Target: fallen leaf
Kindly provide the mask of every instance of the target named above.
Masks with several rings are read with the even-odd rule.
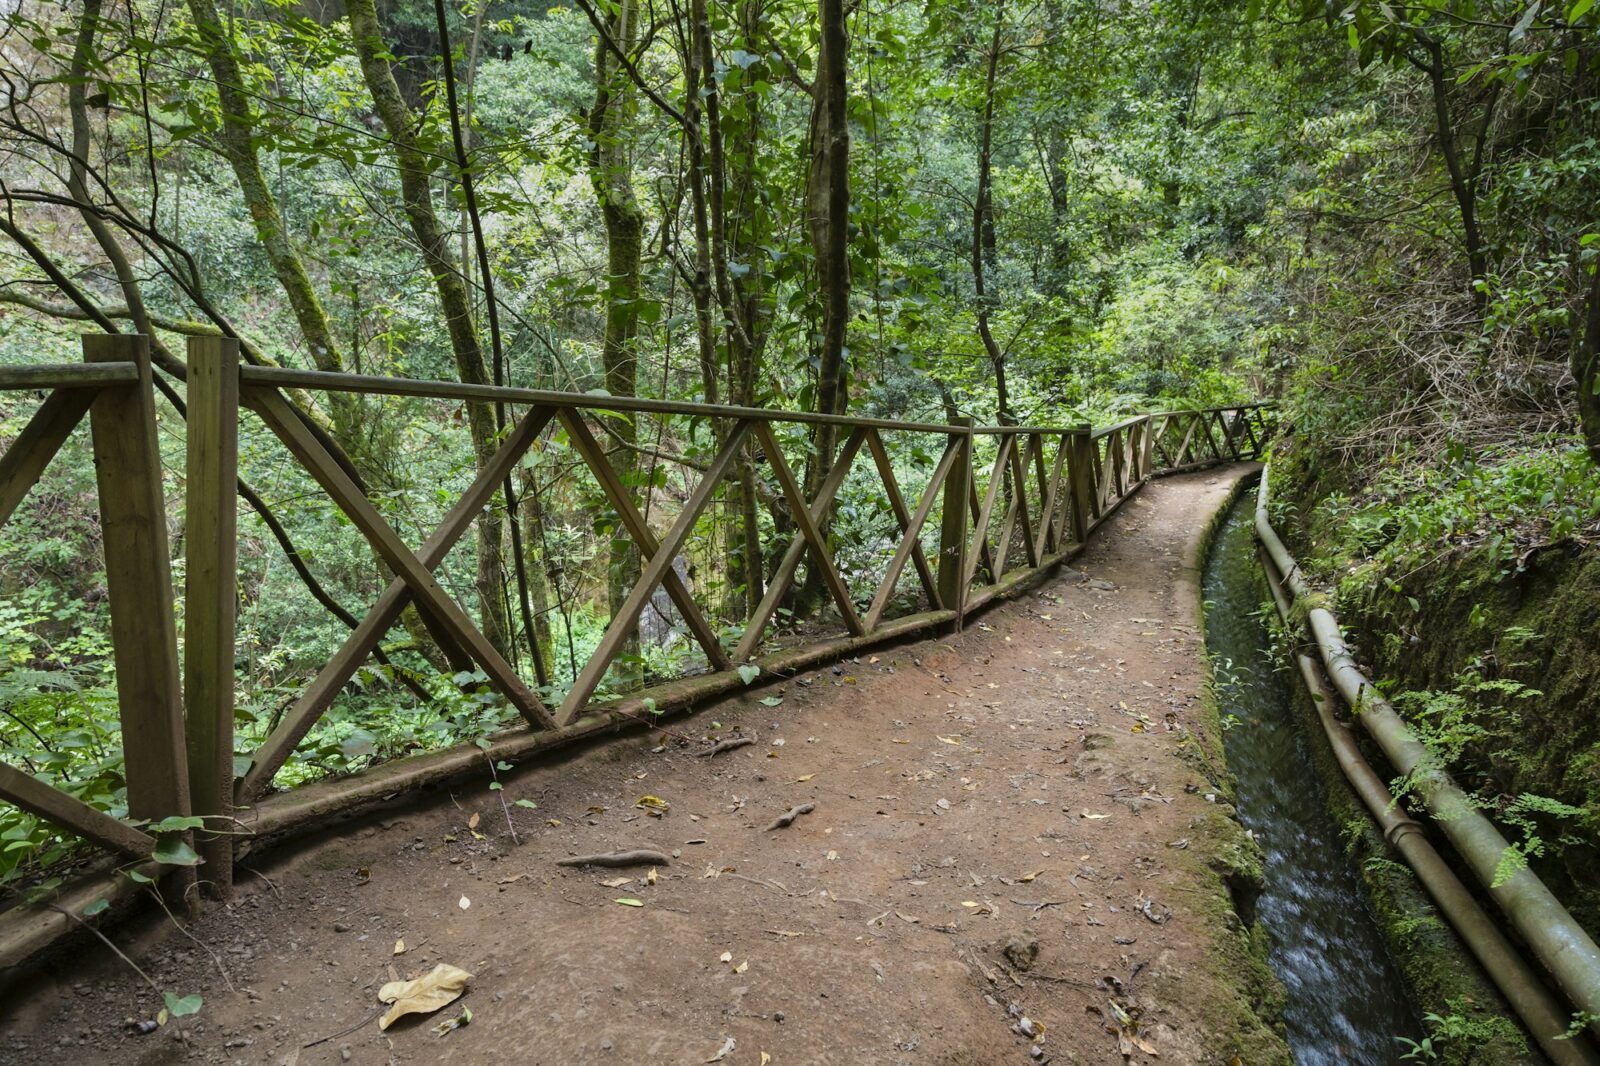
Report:
[[[440,963],[429,973],[415,980],[390,982],[383,985],[377,994],[381,1002],[392,1004],[389,1010],[380,1020],[380,1029],[386,1029],[401,1017],[413,1013],[432,1013],[453,1001],[461,995],[472,977],[470,973],[448,964]]]
[[[945,736],[936,734],[936,738],[940,741],[947,744],[959,746],[960,742],[960,735]]]
[[[551,827],[558,827],[562,824],[559,819],[551,818],[547,820],[547,824]]]
[[[595,815],[606,813],[607,808],[603,806],[595,805],[591,805],[588,809],[588,813]]]
[[[476,829],[480,822],[481,818],[480,814],[478,812],[474,812],[469,818],[467,823],[469,830]]]
[[[909,915],[903,912],[896,910],[894,914],[902,920],[910,924],[920,924],[920,919],[914,916]]]
[[[465,910],[471,906],[471,901],[467,896],[462,895],[459,900],[458,905],[460,909]]]
[[[731,963],[732,959],[732,953],[729,951],[724,951],[719,957],[719,961],[723,963]]]
[[[732,972],[735,974],[742,974],[748,970],[749,964],[748,960],[746,960],[734,967]]]
[[[736,1048],[736,1040],[732,1037],[728,1037],[722,1046],[715,1054],[703,1061],[708,1064],[721,1061],[731,1052]]]
[[[403,954],[406,950],[406,946],[403,939],[396,939],[393,949],[392,954],[396,956]]]
[[[601,886],[610,889],[614,889],[632,882],[633,878],[629,877],[620,877],[601,882]]]
[[[639,798],[635,806],[644,810],[649,814],[656,817],[660,817],[670,809],[670,805],[659,797],[652,795],[647,795]]]
[[[650,885],[655,885],[657,882],[657,869],[653,866],[648,872],[646,876],[646,882]]]
[[[643,907],[644,903],[640,900],[635,898],[629,898],[625,897],[615,899],[614,902],[621,905],[632,907]]]
[[[771,1060],[771,1055],[763,1050],[760,1054],[760,1066],[766,1066]]]
[[[796,779],[796,783],[803,783],[812,780],[816,775],[814,773],[801,776]]]
[[[1110,814],[1101,814],[1091,813],[1088,809],[1084,809],[1081,813],[1080,817],[1085,819],[1094,820],[1110,818]]]

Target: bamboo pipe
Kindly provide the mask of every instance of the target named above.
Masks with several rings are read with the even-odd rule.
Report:
[[[1293,654],[1335,758],[1353,791],[1358,795],[1391,844],[1416,875],[1443,914],[1550,1060],[1558,1066],[1597,1066],[1600,1054],[1584,1031],[1568,1037],[1568,1015],[1537,974],[1518,953],[1423,834],[1421,827],[1398,808],[1388,787],[1361,752],[1349,727],[1334,715],[1335,695],[1314,658],[1297,649]],[[1290,603],[1270,558],[1262,551],[1263,570],[1280,617],[1291,630]]]
[[[1511,845],[1442,768],[1428,766],[1428,751],[1357,666],[1334,616],[1324,608],[1310,605],[1307,622],[1332,683],[1397,771],[1416,779],[1417,790],[1436,823],[1538,959],[1554,977],[1571,1004],[1588,1016],[1590,1031],[1600,1035],[1600,948],[1530,869],[1523,868],[1496,887],[1495,879],[1502,857]],[[1263,469],[1254,521],[1257,536],[1298,603],[1311,595],[1295,561],[1272,528],[1267,513],[1269,469]]]

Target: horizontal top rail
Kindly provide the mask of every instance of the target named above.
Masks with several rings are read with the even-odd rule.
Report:
[[[1086,423],[1074,426],[1047,426],[1033,425],[1007,426],[1003,425],[974,427],[972,432],[979,435],[1038,434],[1075,434],[1092,432],[1092,426]]]
[[[1169,417],[1198,414],[1210,414],[1224,411],[1249,410],[1273,406],[1271,401],[1254,401],[1203,408],[1195,408],[1176,410],[1151,412],[1152,417]]]
[[[1092,429],[1091,436],[1096,439],[1128,428],[1147,419],[1150,415],[1138,415],[1108,426]]]
[[[964,427],[938,423],[924,423],[825,414],[586,393],[577,393],[397,377],[382,377],[345,373],[253,366],[240,368],[242,383],[326,391],[468,400],[514,402],[547,407],[671,414],[771,422],[776,421],[943,433],[968,433]]]
[[[108,385],[130,384],[139,381],[138,367],[133,362],[104,362],[100,363],[74,363],[0,367],[0,390],[28,390],[52,388],[95,388]]]
[[[691,402],[558,391],[402,377],[393,377],[263,366],[241,366],[242,383],[323,391],[465,400],[516,402],[548,407],[639,412],[875,428],[879,429],[979,435],[1092,433],[1096,437],[1130,427],[1151,415],[1135,415],[1119,423],[1098,429],[1086,424],[1063,426],[985,426],[968,428],[958,425]],[[1251,409],[1268,405],[1260,402],[1176,412],[1156,412],[1157,416]]]

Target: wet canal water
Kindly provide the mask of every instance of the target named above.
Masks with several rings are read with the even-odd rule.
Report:
[[[1270,941],[1269,963],[1287,991],[1286,1022],[1291,1049],[1299,1066],[1396,1063],[1407,1051],[1397,1037],[1421,1039],[1422,1026],[1325,803],[1325,791],[1308,750],[1308,717],[1299,708],[1296,676],[1278,667],[1261,610],[1268,596],[1252,537],[1253,493],[1246,493],[1234,507],[1215,541],[1203,575],[1207,645],[1213,659],[1227,762],[1236,779],[1239,817],[1265,853],[1264,888],[1255,908]]]

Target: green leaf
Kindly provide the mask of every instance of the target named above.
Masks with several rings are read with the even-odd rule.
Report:
[[[169,991],[162,994],[167,1010],[172,1017],[182,1017],[196,1014],[201,1010],[204,1001],[201,995],[196,994],[180,997]]]
[[[109,901],[105,899],[97,899],[84,908],[83,917],[92,917],[101,913],[109,909],[110,905]]]
[[[644,907],[643,901],[635,898],[625,898],[616,898],[614,902],[621,905],[632,907]]]
[[[157,834],[183,831],[193,829],[203,828],[205,823],[203,818],[199,816],[170,816],[150,825],[150,831]]]
[[[152,857],[157,861],[168,865],[185,866],[199,866],[202,861],[194,850],[178,836],[159,838],[152,852]]]
[[[519,799],[515,801],[515,806],[531,809],[537,809],[538,805],[536,802],[528,799]]]
[[[492,791],[500,791],[503,787],[501,783],[497,781],[490,783],[489,788]]]
[[[741,664],[737,668],[740,677],[745,685],[749,685],[760,675],[761,671],[759,666],[752,664]]]
[[[1590,10],[1595,0],[1576,0],[1576,2],[1570,6],[1566,14],[1566,21],[1570,24],[1575,22]]]
[[[776,707],[780,705],[784,702],[782,697],[774,696],[768,696],[759,701],[763,706],[772,707]]]

